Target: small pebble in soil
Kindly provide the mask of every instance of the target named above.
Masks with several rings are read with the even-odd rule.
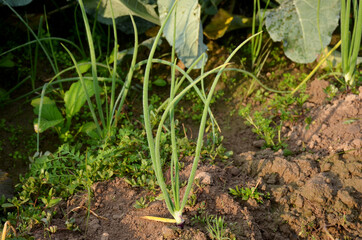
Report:
[[[230,173],[234,176],[235,176],[239,175],[241,171],[239,171],[241,170],[235,167],[234,167],[230,169]]]
[[[302,208],[303,206],[303,199],[299,194],[296,198],[295,204],[297,208]]]
[[[162,233],[164,238],[167,239],[174,239],[176,238],[175,231],[169,226],[163,226],[162,229]]]
[[[339,190],[337,194],[338,198],[345,204],[350,208],[356,207],[358,205],[354,198],[350,195],[348,191],[344,190]]]
[[[104,232],[101,237],[101,240],[108,240],[109,238],[109,234],[105,232]]]
[[[252,145],[255,147],[260,148],[262,148],[265,144],[265,140],[256,140],[258,141],[253,141]]]
[[[113,217],[111,218],[116,219],[122,219],[124,215],[125,214],[115,214],[111,216]]]

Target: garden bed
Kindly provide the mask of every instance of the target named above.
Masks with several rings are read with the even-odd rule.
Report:
[[[361,97],[354,94],[342,95],[328,103],[324,101],[324,93],[322,88],[315,87],[310,101],[305,102],[305,106],[311,108],[312,119],[311,128],[302,132],[306,124],[303,120],[285,130],[289,138],[289,143],[298,154],[285,157],[282,150],[275,152],[269,149],[257,150],[251,143],[257,140],[238,116],[232,117],[238,124],[229,131],[223,132],[226,146],[235,145],[234,150],[243,149],[226,161],[217,160],[215,164],[210,165],[207,161],[201,163],[197,172],[198,183],[194,189],[194,203],[185,210],[186,225],[182,230],[173,225],[142,219],[142,216],[154,216],[171,218],[163,201],[154,201],[143,209],[136,209],[134,205],[141,197],[145,198],[149,193],[138,188],[133,188],[121,178],[94,184],[92,188],[94,194],[91,200],[90,215],[87,225],[87,194],[77,194],[59,206],[59,211],[69,215],[59,215],[52,223],[58,227],[58,231],[53,235],[53,239],[209,239],[205,220],[206,214],[221,216],[225,219],[229,238],[244,239],[321,239],[338,238],[357,239],[362,237],[361,213],[362,176],[361,143],[357,140],[361,139]],[[264,198],[262,204],[253,198],[243,200],[230,194],[229,189],[236,186],[248,188],[256,187],[256,191],[265,194],[270,193],[270,198]],[[82,232],[71,232],[66,230],[65,219],[74,218]],[[232,103],[222,112],[214,112],[221,124],[227,126],[224,117],[232,108]],[[186,179],[193,160],[185,157],[184,162],[185,166],[181,174],[182,181]],[[309,131],[322,137],[317,141],[301,137],[310,134]],[[43,236],[43,228],[34,233],[37,239]],[[326,112],[335,105],[336,110],[326,118]],[[318,80],[314,80],[312,86],[319,85]],[[349,119],[357,119],[352,122],[342,123]],[[316,131],[325,125],[320,134]],[[335,143],[337,138],[343,145]]]
[[[235,70],[222,73],[211,101],[211,112],[217,122],[205,121],[206,130],[200,139],[200,157],[195,181],[181,217],[186,221],[179,225],[148,220],[143,217],[177,218],[179,203],[174,202],[173,217],[167,207],[155,174],[165,173],[165,189],[171,190],[177,174],[170,175],[180,167],[180,196],[187,195],[187,183],[195,156],[200,121],[205,103],[193,88],[187,92],[175,110],[174,135],[179,148],[178,162],[172,157],[172,121],[166,120],[159,129],[160,147],[158,172],[153,165],[156,161],[152,154],[150,140],[156,132],[171,86],[180,87],[174,94],[179,94],[189,83],[177,84],[171,76],[169,66],[160,64],[160,60],[173,62],[167,40],[157,46],[155,58],[159,58],[151,67],[151,74],[143,67],[133,68],[135,62],[147,59],[150,54],[149,41],[156,26],[140,36],[140,52],[132,61],[131,36],[118,32],[119,50],[129,48],[114,59],[112,32],[111,28],[91,20],[92,32],[76,26],[67,32],[62,24],[84,21],[87,15],[64,0],[64,9],[52,5],[49,25],[59,28],[59,32],[50,34],[49,26],[39,24],[39,16],[46,17],[35,4],[19,9],[20,13],[36,9],[33,28],[39,27],[38,37],[71,35],[73,45],[66,40],[44,40],[44,44],[59,65],[51,69],[47,58],[40,53],[39,46],[18,49],[0,59],[5,62],[4,73],[0,77],[0,158],[2,162],[0,173],[0,193],[7,197],[0,198],[1,212],[1,226],[11,226],[7,234],[15,239],[53,239],[57,240],[96,239],[108,240],[119,239],[159,240],[164,239],[256,239],[362,239],[362,107],[361,70],[357,66],[355,84],[348,85],[331,67],[333,59],[315,73],[310,74],[322,58],[310,64],[297,64],[286,58],[283,51],[289,54],[292,41],[283,39],[283,43],[272,43],[266,33],[258,35],[264,51],[258,56],[247,42],[226,66]],[[217,40],[205,39],[208,57],[204,72],[222,65],[238,45],[250,35],[250,25],[248,29],[234,30]],[[4,35],[16,43],[4,40],[4,50],[22,44],[24,39],[32,39],[24,29],[6,24],[13,18],[3,5]],[[215,74],[209,76],[196,86],[208,95]],[[222,1],[221,6],[242,10],[241,3]],[[176,77],[182,77],[181,70],[187,69],[178,59]],[[330,13],[336,26],[339,12],[333,8]],[[148,89],[149,99],[142,103],[143,88]],[[292,7],[286,4],[280,8],[275,5],[273,11],[283,11]],[[341,34],[335,34],[331,45],[337,46]],[[318,43],[318,48],[306,52],[313,57],[321,50]],[[202,71],[194,70],[190,74],[194,81]],[[96,58],[92,58],[87,45],[92,45]],[[84,62],[82,69],[72,69],[77,63]],[[50,81],[60,69],[68,70]],[[211,16],[205,14],[206,23],[212,22]],[[64,41],[70,51],[58,43]],[[44,107],[44,115],[40,116],[40,106]],[[249,71],[254,74],[235,71],[240,69]]]

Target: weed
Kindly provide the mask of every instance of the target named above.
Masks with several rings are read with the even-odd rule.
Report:
[[[192,103],[190,104],[184,104],[186,105],[179,109],[176,109],[176,112],[184,119],[190,118],[195,121],[200,121],[202,116],[202,112],[204,105],[203,101],[198,95],[195,90],[191,89],[185,96],[186,103]],[[211,104],[216,102],[217,100],[222,98],[225,94],[223,90],[220,90],[215,93],[213,97],[212,96]]]
[[[335,86],[335,85],[331,84],[329,85],[323,90],[327,95],[327,100],[330,101],[337,95],[339,89]]]
[[[315,227],[315,223],[314,221],[310,221],[304,224],[302,224],[300,232],[299,231],[298,235],[304,238],[312,238],[313,240],[314,236],[312,234],[312,233],[315,229],[316,225]]]
[[[251,197],[251,199],[255,199],[258,203],[263,203],[263,199],[269,199],[270,197],[270,193],[263,194],[263,193],[258,192],[256,188],[254,187],[250,188],[244,187],[239,188],[237,185],[233,190],[233,188],[229,188],[229,193],[234,196],[238,198],[240,198],[245,201],[249,200]]]
[[[138,200],[136,200],[135,204],[133,206],[134,208],[139,209],[147,208],[149,203],[148,204],[146,198],[142,197]]]
[[[212,238],[210,239],[223,240],[229,239],[231,238],[227,235],[230,235],[226,227],[227,227],[223,217],[219,217],[211,215],[206,218],[207,227],[206,227],[210,237]]]
[[[196,214],[191,218],[191,222],[194,226],[196,223],[201,224],[206,224],[206,205],[205,201],[202,201],[199,206],[197,210],[197,214]]]
[[[251,104],[241,108],[238,113],[247,121],[244,123],[253,127],[252,131],[265,141],[265,147],[270,147],[274,150],[278,150],[282,148],[288,148],[281,136],[281,130],[283,123],[289,121],[293,122],[302,116],[304,112],[302,107],[308,98],[309,96],[303,92],[296,96],[289,94],[274,94],[268,102],[264,101],[264,92],[261,90],[256,93],[256,100],[263,102],[261,110],[251,113]]]
[[[311,124],[312,124],[312,118],[313,117],[309,116],[307,117],[306,117],[304,121],[305,121],[306,125],[306,127],[305,127],[307,131],[309,129]]]
[[[274,139],[275,135],[276,137],[276,129],[270,126],[272,122],[272,120],[263,117],[262,112],[256,111],[252,116],[250,112],[251,105],[250,104],[245,107],[239,110],[239,115],[240,115],[246,119],[246,124],[254,126],[253,130],[258,136],[265,140],[266,144],[266,146],[274,147],[275,146]]]
[[[204,200],[203,202],[201,202],[196,214],[191,218],[191,222],[193,225],[198,224],[204,225],[209,234],[210,238],[213,239],[221,240],[230,239],[236,239],[227,227],[227,225],[225,222],[223,217],[219,217],[215,215],[211,215],[207,214],[206,209],[206,204]]]

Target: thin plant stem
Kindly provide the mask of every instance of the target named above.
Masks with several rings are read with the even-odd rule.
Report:
[[[49,62],[55,74],[56,73],[57,73],[56,69],[53,62],[48,53],[47,50],[41,42],[37,36],[34,32],[21,16],[5,1],[3,1],[4,4],[8,6],[11,10],[20,20],[22,22],[37,41],[38,43],[41,47]]]
[[[81,50],[77,45],[72,42],[68,40],[63,38],[53,37],[48,37],[44,38],[39,38],[36,40],[28,41],[28,42],[17,46],[11,49],[4,52],[0,53],[0,57],[9,53],[16,50],[21,48],[35,43],[36,44],[37,44],[42,41],[47,41],[52,40],[57,41],[61,41],[69,44],[76,48],[82,55],[82,57],[85,57]]]
[[[115,94],[116,84],[117,66],[117,62],[118,46],[118,42],[117,31],[116,26],[114,13],[112,3],[112,1],[110,1],[110,5],[111,9],[112,17],[113,33],[114,37],[114,46],[113,51],[114,51],[112,79],[111,92],[111,98],[110,105],[109,109],[110,109],[109,115],[107,123],[108,125],[108,130],[110,134],[110,130],[112,122],[113,114],[113,110],[115,102]]]
[[[178,1],[176,0],[172,6],[169,12],[156,37],[153,45],[149,54],[145,71],[143,89],[143,104],[144,122],[147,135],[147,139],[153,166],[154,168],[156,177],[159,185],[164,195],[165,201],[168,209],[171,214],[177,220],[175,221],[180,221],[180,216],[175,216],[175,208],[169,195],[167,189],[166,185],[163,178],[162,168],[160,162],[156,159],[155,148],[155,143],[154,139],[151,125],[149,108],[148,101],[148,89],[150,72],[152,65],[152,60],[159,40],[168,20]]]
[[[131,20],[134,30],[134,48],[133,55],[130,68],[128,72],[126,81],[121,91],[118,96],[116,103],[113,109],[112,116],[115,116],[115,126],[117,123],[117,121],[128,93],[131,84],[134,71],[136,69],[135,65],[136,65],[138,50],[138,33],[136,25],[134,19],[132,15],[130,15]],[[117,104],[120,98],[120,102],[118,106],[118,110],[116,111],[117,105]],[[115,110],[116,112],[114,115]],[[145,63],[147,62],[146,60]]]
[[[84,50],[83,44],[80,34],[79,28],[78,26],[77,11],[79,5],[76,5],[75,9],[74,10],[74,17],[75,27],[77,35],[81,50],[81,51],[83,55],[85,51]]]
[[[321,59],[321,60],[308,75],[291,93],[292,94],[296,93],[314,74],[319,68],[333,52],[341,45],[342,41],[341,39],[328,53],[328,54]]]
[[[98,113],[103,126],[104,127],[106,127],[106,124],[102,107],[102,105],[100,97],[100,88],[98,82],[97,70],[95,52],[92,34],[91,35],[90,27],[87,15],[86,14],[83,2],[83,0],[79,0],[79,3],[81,10],[86,31],[89,48],[91,60],[92,69],[93,85],[95,93],[96,103],[98,109]]]
[[[170,120],[171,140],[172,151],[171,160],[171,181],[173,193],[174,202],[176,211],[180,207],[179,186],[179,169],[178,156],[176,138],[175,128],[176,128],[175,124],[174,113],[174,105],[172,105],[169,115]],[[175,51],[176,38],[176,34],[177,28],[176,30],[177,10],[177,4],[176,6],[174,16],[173,42],[172,47],[171,62],[173,62],[171,69],[171,79],[170,98],[171,102],[176,94],[175,89],[176,79],[175,75],[176,67],[175,69],[176,64]]]
[[[39,129],[35,129],[37,134],[37,153],[41,152],[40,151],[40,134],[41,130],[40,127],[42,111],[44,97],[46,89],[48,85],[48,83],[46,83],[42,88],[40,103],[39,108],[38,119],[37,128]]]

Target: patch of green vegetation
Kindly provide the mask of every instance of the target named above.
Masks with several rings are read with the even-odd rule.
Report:
[[[328,85],[324,90],[324,91],[327,95],[327,100],[329,101],[333,100],[333,99],[337,94],[339,89],[334,85],[332,84]]]
[[[287,60],[284,54],[281,53],[281,49],[278,46],[274,46],[276,47],[273,47],[270,53],[271,58],[267,63],[269,67],[273,67],[277,66],[279,70],[280,69],[284,68],[287,64]]]
[[[250,188],[246,187],[245,188],[243,187],[239,188],[237,185],[233,190],[233,188],[229,188],[229,193],[234,196],[238,198],[240,198],[245,201],[249,200],[251,197],[251,199],[255,199],[257,202],[262,204],[263,203],[263,199],[270,199],[270,193],[268,192],[264,194],[257,191],[258,190],[254,187]]]
[[[178,112],[182,119],[185,119],[190,118],[195,121],[200,121],[202,116],[202,111],[204,107],[204,104],[202,100],[198,95],[194,89],[192,89],[185,95],[185,99],[187,102],[192,104],[181,106],[180,109],[176,109],[177,113]],[[211,102],[211,104],[215,103],[217,100],[223,97],[225,93],[223,90],[218,90],[213,96]]]
[[[134,208],[139,209],[147,208],[149,204],[149,202],[147,202],[147,198],[142,197],[138,200],[136,200],[135,204],[133,206]]]
[[[228,239],[232,240],[236,239],[235,235],[231,232],[223,217],[219,217],[216,215],[211,215],[206,212],[206,204],[203,200],[203,202],[201,202],[196,214],[191,218],[191,222],[193,225],[198,224],[199,224],[205,227],[211,239],[224,240]]]
[[[206,218],[207,224],[207,230],[211,239],[221,240],[225,240],[236,239],[235,236],[229,236],[231,235],[228,229],[223,217],[221,217],[210,215],[210,216]]]
[[[208,214],[206,211],[206,205],[203,201],[197,211],[197,214],[195,215],[191,218],[191,222],[193,225],[198,224],[203,225],[208,233],[208,234],[211,239],[223,240],[227,239],[232,240],[236,239],[235,235],[231,232],[223,217],[219,217],[216,215]]]
[[[15,126],[11,124],[7,123],[6,119],[2,118],[0,121],[0,129],[8,134],[7,140],[0,140],[0,150],[8,149],[10,145],[13,149],[20,149],[9,153],[9,157],[15,160],[27,161],[29,156],[36,152],[36,135],[26,135],[21,127],[22,126]]]
[[[146,156],[147,147],[143,131],[135,129],[130,126],[119,130],[113,140],[106,143],[96,143],[85,152],[81,151],[81,144],[72,147],[68,144],[64,144],[60,146],[57,152],[51,153],[38,154],[32,158],[30,170],[24,177],[20,177],[20,183],[16,186],[16,190],[19,194],[15,197],[2,204],[4,216],[22,233],[27,233],[37,224],[43,224],[45,223],[41,220],[45,218],[50,220],[55,213],[54,207],[61,199],[65,199],[77,191],[88,188],[93,182],[110,179],[114,175],[125,177],[130,184],[155,190],[155,180],[151,163]],[[170,153],[163,152],[163,157]]]
[[[287,145],[281,135],[281,131],[282,127],[285,122],[294,122],[305,114],[304,110],[302,107],[308,98],[309,97],[305,92],[306,86],[303,86],[299,95],[294,95],[289,93],[283,94],[275,93],[271,94],[265,90],[259,89],[254,95],[254,100],[261,104],[260,110],[252,111],[251,104],[248,104],[239,110],[239,115],[243,117],[246,121],[245,123],[253,127],[252,131],[258,135],[261,139],[265,140],[265,147],[269,147],[276,151],[280,149],[287,150]],[[296,87],[298,83],[304,76],[303,74],[298,80],[292,75],[288,73],[286,73],[283,80],[278,85],[280,90],[290,89]],[[288,155],[290,152],[288,149]]]
[[[139,208],[147,207],[149,203],[155,200],[155,194],[158,189],[152,164],[147,153],[148,148],[145,131],[138,128],[127,120],[123,120],[119,129],[112,130],[112,136],[105,141],[89,138],[73,144],[67,143],[60,146],[56,152],[52,153],[37,154],[31,158],[30,171],[24,176],[20,176],[20,183],[16,185],[17,195],[10,199],[1,199],[0,204],[2,208],[1,217],[2,221],[8,220],[24,237],[36,226],[40,224],[51,233],[51,222],[56,212],[56,205],[62,200],[66,199],[78,191],[89,189],[94,182],[108,180],[115,176],[123,177],[127,183],[134,187],[140,187],[151,191],[151,195],[140,199],[135,203],[134,207]],[[202,152],[203,156],[208,159],[213,159],[217,156],[225,155],[223,148],[219,146],[221,138],[213,148],[206,146]],[[189,156],[193,154],[195,143],[180,137],[178,141],[183,156]],[[171,146],[166,144],[170,137],[167,131],[161,136],[161,142],[164,146],[161,156],[163,160],[170,158]],[[68,228],[76,229],[77,227],[68,218],[67,223]],[[2,120],[0,126],[5,126]]]

